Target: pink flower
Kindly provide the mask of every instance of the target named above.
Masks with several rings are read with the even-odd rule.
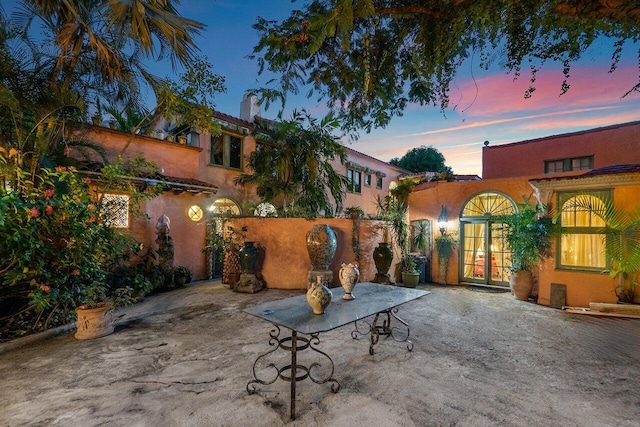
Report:
[[[85,177],[84,180],[85,183],[89,184],[91,183],[91,179]]]
[[[37,208],[33,207],[30,211],[30,216],[33,218],[37,218],[39,216],[39,212]]]
[[[53,207],[51,205],[47,205],[45,209],[45,211],[46,215],[50,215],[53,214]]]
[[[63,172],[67,170],[67,168],[63,166],[59,166],[55,167],[55,169],[57,172]]]
[[[46,285],[40,285],[40,289],[47,292],[50,291],[50,287]]]
[[[74,269],[71,273],[71,275],[75,276],[79,276],[80,274],[80,273],[79,269]]]
[[[47,189],[46,191],[45,189],[44,195],[45,197],[50,198],[54,195],[55,190],[53,189]]]

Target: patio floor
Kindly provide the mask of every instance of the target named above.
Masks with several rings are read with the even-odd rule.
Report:
[[[173,292],[151,296],[141,303],[121,311],[115,334],[91,341],[75,340],[70,332],[45,340],[31,341],[16,349],[14,344],[0,345],[0,425],[111,426],[469,426],[640,426],[640,319],[604,318],[572,314],[516,300],[509,294],[475,292],[461,287],[419,285],[433,293],[401,307],[398,314],[410,323],[414,351],[409,353],[403,345],[382,337],[373,356],[368,353],[368,339],[352,340],[350,325],[321,335],[319,348],[331,355],[335,363],[334,377],[342,384],[339,393],[331,393],[329,385],[304,380],[297,384],[297,420],[289,421],[289,383],[279,380],[251,396],[245,390],[255,358],[269,350],[268,335],[272,325],[240,311],[245,307],[271,300],[300,295],[302,291],[268,290],[255,294],[236,294],[217,282],[201,282]],[[275,352],[273,358],[286,362],[288,354]]]

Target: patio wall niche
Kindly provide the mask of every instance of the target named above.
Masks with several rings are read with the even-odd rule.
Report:
[[[335,275],[331,287],[340,286],[338,275],[342,263],[354,262],[356,257],[352,247],[352,235],[353,219],[322,219],[310,220],[295,218],[266,218],[249,217],[231,219],[229,225],[235,228],[246,227],[245,241],[253,241],[265,251],[261,273],[268,289],[307,289],[308,272],[312,268],[306,247],[306,236],[315,224],[328,224],[336,234],[337,242],[337,250],[330,268]],[[382,240],[382,221],[364,219],[359,221],[360,254],[360,281],[370,281],[374,278],[376,271],[372,256],[374,250]],[[394,249],[394,263],[389,272],[395,271],[395,267],[399,260],[399,252]],[[357,285],[354,294],[357,296]]]

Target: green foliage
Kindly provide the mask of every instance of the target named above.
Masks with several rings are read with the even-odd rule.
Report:
[[[497,65],[519,77],[523,66],[531,71],[531,85],[523,95],[528,98],[535,90],[536,73],[544,64],[551,61],[562,64],[563,79],[559,86],[559,93],[568,91],[571,66],[603,35],[618,41],[613,47],[611,71],[615,69],[621,57],[624,41],[638,42],[640,38],[639,17],[640,8],[635,0],[623,0],[612,3],[554,0],[460,1],[456,2],[411,0],[402,2],[333,0],[307,0],[300,9],[292,11],[289,17],[280,22],[258,18],[254,26],[261,38],[253,50],[261,71],[279,74],[273,86],[259,91],[267,103],[277,100],[286,101],[288,94],[298,94],[300,89],[309,90],[307,95],[325,99],[329,108],[344,118],[343,127],[350,130],[386,126],[394,116],[401,116],[408,104],[439,105],[443,111],[450,106],[449,91],[458,70],[466,60],[484,69]],[[631,81],[629,92],[640,90],[640,83]]]
[[[445,165],[445,159],[441,152],[432,146],[428,147],[423,145],[410,150],[401,158],[392,158],[389,163],[391,164],[413,172],[443,172],[448,174],[452,174],[451,168]]]
[[[413,227],[413,239],[412,244],[419,252],[424,253],[428,247],[428,243],[429,233],[428,235],[429,228],[427,220],[421,220],[416,223]]]
[[[338,123],[330,115],[319,121],[303,111],[294,112],[291,119],[277,122],[257,123],[255,135],[259,145],[258,149],[252,152],[248,160],[248,168],[252,172],[240,175],[233,181],[240,185],[255,185],[257,193],[264,202],[272,203],[278,208],[279,216],[300,216],[312,218],[322,211],[329,215],[334,211],[333,198],[336,212],[341,208],[347,179],[333,169],[331,162],[338,158],[343,164],[346,159],[346,150],[332,133]]]
[[[456,249],[458,244],[458,240],[455,233],[445,233],[435,238],[435,248],[438,255],[439,262],[447,264],[450,258],[453,254]]]
[[[519,210],[512,214],[496,216],[496,222],[502,223],[501,229],[505,240],[512,252],[511,267],[512,271],[531,271],[539,262],[553,255],[552,236],[557,232],[557,228],[545,207],[541,205],[533,205],[527,200],[519,204]]]
[[[124,297],[123,291],[118,291],[117,295],[107,293],[105,283],[109,269],[123,260],[128,242],[125,237],[104,223],[101,204],[92,195],[89,188],[89,182],[72,169],[59,167],[55,170],[42,169],[37,183],[23,181],[20,188],[8,191],[0,186],[0,235],[5,236],[5,241],[0,248],[0,271],[3,279],[0,285],[6,293],[11,294],[11,288],[22,289],[29,288],[28,305],[22,309],[34,312],[31,325],[34,330],[44,329],[50,324],[63,323],[73,318],[75,306],[92,303],[117,296]]]

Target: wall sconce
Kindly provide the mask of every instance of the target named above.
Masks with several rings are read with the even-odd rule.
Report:
[[[437,224],[439,228],[441,235],[445,234],[448,221],[448,215],[447,210],[445,205],[442,205],[441,213],[440,214],[437,220]]]

